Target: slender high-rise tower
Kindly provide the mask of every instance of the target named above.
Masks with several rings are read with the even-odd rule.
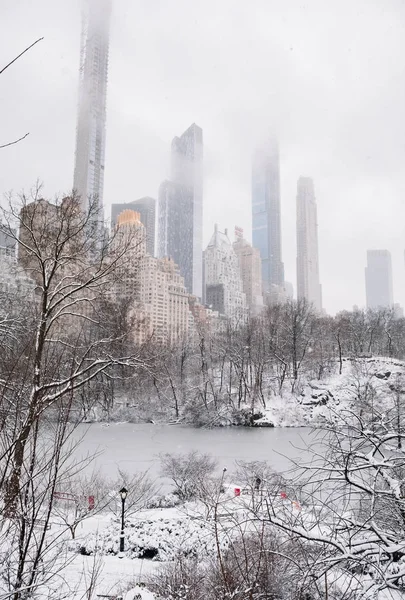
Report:
[[[298,181],[297,190],[297,295],[298,299],[304,298],[309,302],[313,304],[316,309],[320,311],[322,307],[321,286],[319,280],[318,245],[317,216],[317,209],[314,191],[313,179],[306,177],[300,177]]]
[[[83,13],[80,64],[79,98],[74,177],[74,189],[80,196],[83,209],[87,210],[89,203],[89,199],[97,203],[100,210],[100,221],[102,221],[105,147],[106,125],[106,102],[108,67],[109,41],[109,31],[111,8],[111,0],[85,0],[85,7]]]
[[[393,297],[393,286],[391,253],[387,250],[367,250],[367,265],[365,269],[366,291],[366,298],[367,308],[373,309],[384,308],[392,308],[394,304]]]
[[[178,265],[188,292],[202,299],[202,279],[203,275],[202,256],[203,183],[203,131],[196,124],[192,124],[180,137],[175,137],[172,142],[172,180],[163,182],[159,190],[158,245],[158,256],[163,257],[169,257]]]
[[[260,250],[262,265],[263,292],[269,292],[272,286],[284,286],[284,266],[282,261],[281,242],[280,188],[279,151],[277,142],[275,138],[271,138],[266,145],[257,150],[254,156],[252,174],[252,245]]]

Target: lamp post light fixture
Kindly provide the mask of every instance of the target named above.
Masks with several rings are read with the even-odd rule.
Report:
[[[120,552],[119,557],[122,558],[123,556],[124,549],[125,545],[124,540],[124,524],[125,506],[125,502],[128,492],[128,490],[124,487],[122,487],[119,491],[119,492],[121,499],[121,522],[120,545]]]

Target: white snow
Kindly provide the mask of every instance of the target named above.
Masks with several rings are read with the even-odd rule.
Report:
[[[334,364],[321,380],[303,380],[296,385],[294,393],[290,391],[289,382],[285,383],[281,394],[272,392],[266,402],[267,409],[259,408],[264,417],[255,421],[255,425],[260,426],[273,425],[277,427],[298,427],[324,424],[327,419],[333,418],[333,413],[343,409],[352,409],[356,407],[359,393],[364,393],[366,387],[371,385],[376,395],[375,401],[383,408],[387,403],[392,407],[393,394],[390,388],[395,382],[397,376],[405,374],[405,363],[396,359],[380,357],[359,359],[355,361],[344,359],[342,374],[338,374],[338,364]]]

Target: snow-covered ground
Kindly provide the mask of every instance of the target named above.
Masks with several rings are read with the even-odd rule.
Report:
[[[126,520],[125,541],[126,552],[122,555],[119,551],[120,523],[108,515],[96,515],[84,520],[79,526],[75,540],[66,538],[66,546],[67,552],[62,562],[67,563],[56,578],[57,589],[61,594],[68,591],[72,600],[83,600],[91,584],[92,576],[95,576],[94,599],[99,595],[120,595],[126,593],[125,600],[131,600],[138,595],[143,600],[150,600],[151,594],[143,587],[146,577],[155,571],[163,562],[170,561],[180,552],[185,556],[197,555],[202,558],[216,555],[214,528],[217,522],[221,548],[225,549],[234,535],[241,534],[241,528],[234,525],[245,521],[246,512],[251,506],[252,494],[235,496],[235,484],[230,484],[222,496],[215,520],[213,512],[200,502],[192,502],[173,508],[143,510]],[[295,513],[301,509],[288,499],[279,501],[288,510]],[[58,523],[54,522],[52,525],[55,535],[58,531]],[[81,549],[87,551],[89,555],[80,554]],[[150,558],[137,558],[145,553]]]
[[[399,360],[380,357],[359,359],[354,361],[347,359],[343,361],[342,374],[339,374],[336,363],[321,380],[311,380],[307,381],[303,378],[297,385],[294,392],[289,391],[287,382],[281,395],[273,394],[268,399],[266,409],[259,409],[263,414],[262,418],[255,421],[255,425],[260,426],[290,427],[311,426],[321,425],[335,413],[342,409],[355,409],[359,404],[359,396],[370,392],[372,388],[375,393],[375,401],[381,408],[393,401],[393,388],[401,377],[405,375],[405,364]]]
[[[79,524],[74,541],[55,516],[49,536],[62,537],[63,544],[54,577],[50,583],[53,599],[85,600],[89,598],[88,592],[94,576],[94,600],[99,596],[121,596],[126,600],[152,600],[152,595],[142,585],[147,577],[165,561],[170,561],[180,551],[186,556],[197,554],[201,556],[215,555],[215,526],[217,522],[221,546],[225,548],[232,536],[231,529],[240,534],[240,529],[236,528],[234,523],[244,521],[245,511],[250,509],[249,495],[235,496],[234,488],[238,486],[237,482],[229,485],[221,500],[215,519],[212,510],[207,504],[192,503],[175,507],[144,510],[127,519],[125,531],[126,551],[122,557],[119,552],[120,523],[108,514],[93,514]],[[355,411],[360,401],[359,396],[370,395],[375,406],[381,408],[392,406],[396,389],[405,370],[405,364],[396,360],[377,358],[353,362],[345,361],[342,375],[333,372],[322,379],[304,382],[295,394],[285,390],[282,396],[272,395],[268,400],[268,407],[258,425],[271,424],[278,426],[299,426],[320,423],[347,408]],[[311,520],[311,513],[296,503],[294,498],[279,498],[280,510],[290,512],[294,520],[301,519],[305,525]]]

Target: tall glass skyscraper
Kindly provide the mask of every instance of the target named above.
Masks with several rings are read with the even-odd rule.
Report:
[[[159,192],[158,243],[158,253],[160,257],[166,256],[173,259],[179,265],[180,273],[184,278],[187,291],[202,299],[202,280],[203,276],[202,255],[203,195],[203,133],[201,128],[194,123],[179,137],[175,137],[172,142],[172,178],[161,185]]]
[[[267,144],[256,151],[254,156],[252,172],[252,245],[260,250],[262,269],[263,292],[269,292],[272,285],[284,286],[284,267],[281,256],[281,230],[279,152],[277,141],[272,137]]]
[[[111,10],[111,0],[85,0],[85,6],[83,14],[80,64],[79,100],[74,175],[74,189],[80,196],[83,209],[87,211],[89,199],[98,203],[100,211],[100,220],[102,220],[106,124],[106,106],[109,42],[109,30]]]

